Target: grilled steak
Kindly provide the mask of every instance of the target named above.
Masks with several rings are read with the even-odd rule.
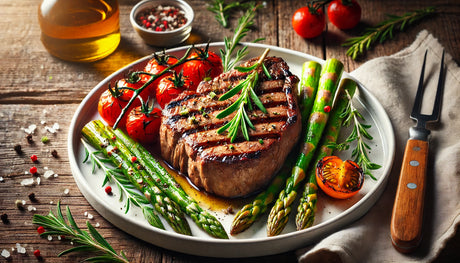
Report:
[[[248,73],[244,73],[234,70],[224,73],[210,81],[200,83],[196,93],[183,94],[166,106],[163,112],[164,117],[160,129],[160,136],[161,154],[166,161],[181,172],[187,175],[194,184],[208,192],[225,197],[236,197],[248,195],[267,185],[272,177],[281,167],[291,149],[297,141],[301,130],[301,122],[295,92],[299,79],[289,71],[288,65],[281,58],[273,57],[268,57],[263,61],[271,76],[271,81],[265,75],[260,68],[259,83],[255,91],[269,113],[263,113],[255,106],[248,114],[256,130],[248,129],[250,140],[246,141],[241,134],[232,144],[226,133],[218,134],[217,130],[232,118],[234,114],[222,119],[214,117],[237,99],[238,95],[224,101],[218,101],[219,97],[246,77]],[[242,66],[248,66],[256,62],[257,57],[247,62]]]

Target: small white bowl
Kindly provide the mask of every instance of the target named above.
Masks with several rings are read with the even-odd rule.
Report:
[[[131,11],[130,16],[130,21],[134,29],[146,43],[153,46],[162,47],[167,47],[174,46],[183,42],[188,39],[190,35],[192,27],[191,25],[194,18],[194,12],[190,5],[182,0],[143,0],[134,6]],[[173,6],[177,7],[185,12],[185,17],[188,19],[185,25],[179,28],[169,31],[157,31],[149,30],[139,25],[136,21],[136,16],[142,11],[151,8],[159,6],[159,5],[166,6]]]

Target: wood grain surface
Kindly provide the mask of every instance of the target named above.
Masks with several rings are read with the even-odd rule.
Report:
[[[31,222],[33,213],[46,214],[61,199],[62,204],[70,206],[78,225],[82,225],[86,222],[85,211],[95,216],[90,222],[99,225],[98,230],[118,252],[122,250],[135,262],[293,262],[297,260],[294,251],[272,256],[234,260],[207,258],[187,255],[163,249],[144,242],[116,228],[98,214],[81,194],[72,177],[67,152],[67,134],[71,117],[81,101],[95,85],[116,70],[133,61],[158,50],[145,44],[131,27],[128,15],[136,0],[120,0],[120,22],[122,39],[118,49],[107,58],[97,62],[86,64],[66,62],[49,55],[41,43],[37,16],[38,0],[1,0],[0,5],[0,57],[0,176],[4,179],[0,184],[0,214],[8,214],[9,224],[0,223],[0,250],[14,248],[18,242],[27,248],[27,255],[12,253],[11,262],[37,262],[32,253],[33,249],[40,249],[44,262],[77,262],[85,258],[80,255],[70,255],[59,259],[56,254],[70,247],[67,243],[39,238],[35,227]],[[363,11],[361,23],[354,30],[342,31],[328,23],[326,32],[313,40],[304,40],[295,34],[291,26],[291,17],[295,10],[304,5],[305,1],[266,0],[264,7],[256,15],[255,27],[244,40],[249,41],[264,37],[263,43],[304,52],[324,59],[334,57],[344,62],[346,71],[351,71],[370,59],[393,54],[413,42],[418,32],[425,29],[434,34],[458,63],[460,59],[460,6],[458,1],[452,0],[418,1],[380,0],[359,1]],[[373,48],[360,60],[354,61],[345,55],[346,49],[340,45],[348,37],[357,35],[364,27],[376,24],[386,18],[386,14],[400,14],[431,5],[437,5],[440,12],[432,17],[407,28],[404,33],[396,34],[394,39]],[[230,29],[224,29],[215,21],[214,16],[207,8],[207,1],[188,0],[196,14],[193,24],[193,34],[187,43],[222,41],[225,36],[231,35],[236,22],[236,17],[231,18]],[[37,166],[40,176],[47,169],[53,170],[59,177],[46,180],[42,178],[40,186],[29,187],[19,186],[22,180],[30,175],[25,174],[33,164]],[[449,241],[436,262],[446,262],[451,258],[459,258],[460,237],[459,232]],[[24,129],[31,124],[36,124],[37,128],[31,144],[26,141]],[[51,126],[57,122],[61,127],[54,135],[43,130],[46,125]],[[26,209],[22,211],[16,208],[15,200],[27,200]],[[23,154],[19,155],[14,150],[14,145],[22,145]],[[40,161],[34,164],[29,157],[35,153]],[[38,199],[32,203],[27,196],[33,192]],[[49,136],[49,143],[43,144],[40,137]],[[324,258],[324,262],[338,262],[337,258]],[[58,157],[52,157],[52,150],[57,150]],[[28,211],[29,204],[35,207],[36,211]],[[6,262],[6,258],[0,257],[0,262]],[[64,193],[67,188],[69,193]]]

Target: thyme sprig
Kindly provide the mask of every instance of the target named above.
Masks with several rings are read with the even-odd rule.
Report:
[[[225,118],[236,111],[235,117],[216,131],[220,134],[227,130],[228,130],[228,137],[231,138],[231,142],[234,142],[238,134],[240,128],[245,139],[249,140],[248,128],[255,129],[246,111],[246,106],[249,110],[253,109],[251,101],[263,112],[267,114],[267,111],[258,97],[255,92],[259,77],[258,68],[262,67],[265,74],[270,78],[270,75],[263,62],[270,50],[267,48],[257,62],[249,67],[237,67],[235,68],[241,72],[250,72],[247,77],[219,98],[220,101],[228,99],[239,93],[240,93],[238,99],[227,108],[215,116],[219,119]]]
[[[144,195],[137,192],[136,188],[123,174],[121,169],[108,167],[106,164],[111,163],[111,160],[97,155],[103,153],[100,151],[91,151],[87,143],[82,138],[81,141],[85,149],[85,157],[82,163],[84,163],[90,160],[92,165],[92,174],[98,169],[96,168],[104,170],[105,177],[102,185],[104,186],[109,182],[114,182],[119,190],[120,194],[119,200],[122,201],[123,197],[126,196],[125,214],[128,212],[132,204],[142,209],[143,214],[149,224],[160,229],[164,229],[164,226],[161,220],[152,207],[147,205],[151,203]]]
[[[362,36],[354,37],[347,39],[341,46],[350,46],[346,53],[350,57],[355,60],[359,56],[363,54],[372,47],[370,46],[378,40],[380,44],[387,40],[393,38],[394,34],[394,29],[397,28],[401,31],[404,31],[407,25],[410,25],[418,21],[427,16],[436,12],[436,7],[426,7],[428,8],[421,9],[411,12],[406,13],[402,16],[392,15],[388,15],[389,19],[385,20],[374,27],[366,28]]]
[[[353,104],[350,94],[346,90],[346,94],[349,102],[347,107],[340,117],[344,119],[343,126],[349,126],[353,121],[353,129],[349,136],[344,140],[346,141],[335,146],[335,148],[339,150],[345,150],[349,149],[351,142],[356,141],[356,146],[353,150],[351,156],[354,157],[354,161],[363,169],[364,174],[369,175],[373,180],[377,180],[372,174],[370,170],[374,170],[379,169],[381,165],[371,162],[367,153],[372,148],[364,140],[373,140],[373,138],[368,131],[371,125],[365,124],[360,122],[365,120],[361,113],[357,110]]]
[[[250,9],[254,5],[254,1],[249,2],[239,1],[232,1],[228,3],[227,4],[225,0],[212,0],[207,9],[212,12],[215,13],[215,17],[218,22],[225,28],[229,27],[228,26],[228,20],[231,13],[236,10],[241,9]]]
[[[247,46],[243,46],[242,48],[237,50],[234,58],[232,58],[236,48],[240,45],[241,39],[245,37],[250,29],[254,23],[254,19],[256,12],[260,5],[251,4],[243,16],[238,20],[238,24],[231,39],[225,36],[224,41],[224,49],[220,50],[222,61],[223,68],[223,72],[226,72],[234,68],[234,67],[241,59],[247,55]],[[255,43],[264,40],[264,38],[260,38],[253,41]]]
[[[44,227],[46,231],[39,235],[44,236],[52,235],[63,236],[74,243],[81,244],[63,251],[58,254],[58,257],[74,252],[99,253],[99,254],[84,260],[88,262],[120,262],[124,263],[129,262],[123,251],[120,251],[120,256],[112,247],[92,225],[87,220],[86,224],[89,232],[80,229],[77,225],[68,206],[66,209],[66,213],[67,221],[63,216],[60,205],[60,201],[58,201],[56,215],[51,211],[45,216],[35,214],[32,221],[33,223]]]

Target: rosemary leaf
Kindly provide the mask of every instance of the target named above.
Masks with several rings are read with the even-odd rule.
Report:
[[[380,23],[376,27],[365,28],[363,36],[354,37],[347,39],[341,46],[347,46],[351,47],[347,50],[346,54],[355,60],[358,56],[363,55],[366,51],[370,49],[373,43],[377,42],[382,43],[389,39],[393,39],[395,27],[399,29],[399,31],[404,31],[407,26],[416,22],[436,12],[436,7],[426,7],[428,8],[421,9],[411,12],[406,13],[401,16],[392,15],[388,15],[388,19]]]

